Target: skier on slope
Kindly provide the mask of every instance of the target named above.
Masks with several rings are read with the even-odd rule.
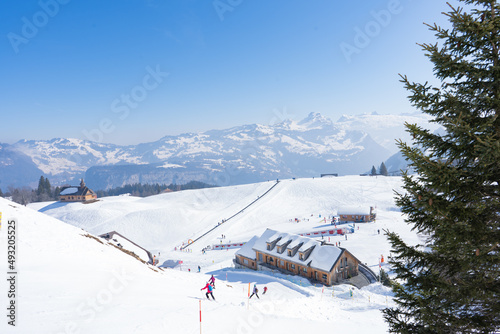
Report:
[[[258,287],[257,289],[256,284],[254,284],[253,292],[250,296],[249,299],[251,299],[253,295],[256,295],[258,299],[260,299],[258,295]]]
[[[213,300],[215,300],[214,296],[213,295],[213,288],[211,284],[209,283],[207,283],[205,287],[200,290],[202,290],[207,289],[206,296],[208,300],[210,300],[209,295],[211,295]]]
[[[215,287],[215,279],[213,275],[212,275],[210,279],[209,278],[208,283],[212,285],[214,289]]]

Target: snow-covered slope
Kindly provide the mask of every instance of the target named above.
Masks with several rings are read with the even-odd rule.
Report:
[[[196,333],[200,331],[199,308],[202,303],[202,333],[262,333],[314,331],[348,331],[352,333],[387,333],[380,310],[392,303],[389,290],[377,284],[355,291],[351,299],[349,292],[350,286],[342,285],[324,289],[294,277],[230,268],[235,250],[200,252],[200,248],[211,242],[220,242],[220,235],[225,233],[226,239],[241,240],[262,232],[267,227],[290,232],[322,228],[324,215],[332,214],[339,205],[377,205],[378,221],[372,224],[360,224],[353,234],[335,239],[374,269],[378,268],[378,255],[388,255],[388,246],[384,236],[377,233],[377,229],[387,228],[397,231],[409,242],[417,242],[418,238],[402,221],[401,214],[394,208],[393,189],[400,189],[400,178],[338,177],[340,178],[284,180],[242,213],[219,227],[217,231],[192,246],[193,252],[172,251],[173,246],[210,228],[219,221],[235,213],[269,189],[273,182],[164,194],[143,199],[126,196],[106,198],[92,205],[47,203],[32,205],[38,212],[1,199],[2,225],[0,232],[0,258],[6,259],[6,221],[15,217],[18,222],[18,265],[19,277],[17,303],[19,307],[16,329],[7,325],[5,319],[0,324],[0,333]],[[82,236],[86,231],[62,222],[48,215],[60,218],[92,232],[116,230],[142,246],[154,251],[161,251],[160,262],[169,259],[184,260],[181,268],[155,272],[143,264],[113,247]],[[201,289],[212,273],[216,277],[215,302],[206,301]],[[268,287],[268,293],[250,301],[246,298],[249,284]],[[7,273],[6,260],[0,263],[0,271]],[[7,291],[6,280],[1,280],[0,291]],[[294,217],[301,218],[301,223],[289,222]],[[6,297],[4,292],[0,299],[5,305]],[[201,273],[196,272],[197,265],[201,265]]]
[[[102,198],[99,202],[91,204],[57,202],[43,206],[40,211],[96,234],[101,234],[115,230],[146,248],[155,251],[167,252],[182,243],[195,238],[223,220],[228,218],[258,198],[274,185],[275,181],[254,184],[182,191],[143,198],[124,196]],[[368,207],[374,206],[381,212],[395,212],[393,189],[400,189],[402,179],[395,177],[343,176],[345,177],[283,180],[271,191],[229,222],[221,226],[199,243],[200,248],[221,241],[217,239],[222,233],[234,240],[245,240],[254,235],[262,232],[264,228],[306,229],[315,225],[299,224],[290,224],[290,218],[308,219],[312,224],[316,224],[321,220],[318,215],[326,216],[336,214],[337,208],[349,205]]]
[[[188,133],[175,136],[166,136],[154,142],[128,146],[120,146],[77,139],[24,140],[0,150],[0,160],[13,152],[29,159],[36,170],[30,173],[29,182],[22,184],[22,178],[12,176],[12,170],[0,164],[0,187],[6,188],[11,183],[35,186],[41,172],[55,185],[74,182],[83,176],[92,189],[101,189],[139,182],[144,183],[181,183],[195,180],[221,185],[243,184],[279,178],[318,176],[323,173],[354,174],[365,172],[372,165],[378,165],[396,152],[395,139],[400,138],[407,139],[404,129],[404,122],[417,123],[434,129],[425,116],[420,114],[404,115],[387,115],[369,114],[341,117],[336,123],[319,113],[311,113],[305,119],[298,121],[288,120],[272,125],[253,124],[234,127],[229,129],[208,131],[201,133]]]
[[[351,246],[351,240],[341,240],[353,248],[353,252],[362,262],[377,266],[380,254],[389,254],[389,246],[376,231],[389,228],[400,232],[416,243],[418,239],[402,221],[401,214],[394,204],[394,191],[401,191],[401,177],[395,177],[343,176],[345,177],[283,180],[266,195],[262,196],[275,182],[266,182],[246,185],[177,192],[142,198],[123,196],[103,198],[94,204],[66,203],[39,204],[33,207],[47,214],[96,234],[101,234],[115,230],[155,254],[161,252],[163,261],[167,257],[178,258],[180,254],[173,249],[195,239],[255,201],[254,204],[195,243],[190,247],[195,254],[199,253],[204,247],[222,242],[237,242],[249,240],[253,235],[259,235],[267,228],[296,233],[307,232],[323,227],[327,228],[332,225],[324,221],[325,217],[336,214],[338,208],[347,206],[376,207],[378,217],[377,224],[363,226],[359,233],[355,233],[355,238],[360,240]],[[301,223],[294,223],[295,218],[301,219]],[[380,242],[372,243],[375,238],[380,238]],[[195,256],[193,266],[199,260]],[[220,239],[224,233],[227,239]]]

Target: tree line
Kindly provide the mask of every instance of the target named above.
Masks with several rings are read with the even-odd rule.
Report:
[[[9,186],[5,194],[0,188],[0,197],[10,198],[14,202],[24,205],[35,202],[41,202],[54,200],[58,200],[62,188],[58,186],[54,188],[50,183],[49,179],[41,176],[39,180],[38,187],[34,189],[27,187],[17,187]]]
[[[177,191],[191,189],[197,189],[215,187],[215,185],[211,185],[200,181],[191,181],[183,185],[171,184],[143,184],[139,183],[127,185],[106,190],[101,190],[95,191],[98,197],[115,196],[126,194],[139,197],[145,197],[159,194],[166,191]],[[59,196],[63,188],[58,186],[53,187],[48,178],[41,176],[39,180],[38,187],[34,189],[27,187],[15,187],[9,186],[5,194],[0,188],[0,197],[10,198],[14,202],[24,205],[37,202],[55,201],[59,200]]]
[[[211,185],[203,182],[197,181],[191,181],[187,183],[180,185],[174,184],[172,183],[168,185],[164,184],[145,184],[137,183],[114,188],[106,190],[101,190],[95,191],[98,197],[115,196],[126,194],[131,194],[132,196],[143,197],[159,194],[163,192],[174,191],[178,191],[192,189],[198,189],[216,187],[215,185]]]

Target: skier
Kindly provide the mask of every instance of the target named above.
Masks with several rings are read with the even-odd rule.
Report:
[[[266,293],[268,289],[267,286],[265,286],[263,292],[263,294],[267,294]]]
[[[256,295],[258,299],[260,299],[258,295],[258,290],[256,286],[256,284],[254,284],[253,293],[250,295],[249,299],[251,299],[253,295]]]
[[[211,284],[215,289],[215,279],[213,275],[212,275],[208,282],[208,284]]]
[[[213,295],[213,288],[211,284],[209,283],[207,283],[205,287],[200,290],[202,290],[207,289],[206,296],[208,300],[210,300],[209,295],[211,295],[213,300],[215,300],[214,296]]]
[[[201,267],[199,265],[198,268],[198,274],[201,270]]]

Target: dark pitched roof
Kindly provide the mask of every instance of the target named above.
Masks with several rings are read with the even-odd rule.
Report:
[[[94,191],[87,187],[82,179],[80,186],[66,186],[62,188],[61,193],[62,196],[66,195],[77,196],[85,196],[89,194],[94,195],[96,195]],[[74,192],[66,192],[64,191],[68,189],[76,189],[76,191]]]

